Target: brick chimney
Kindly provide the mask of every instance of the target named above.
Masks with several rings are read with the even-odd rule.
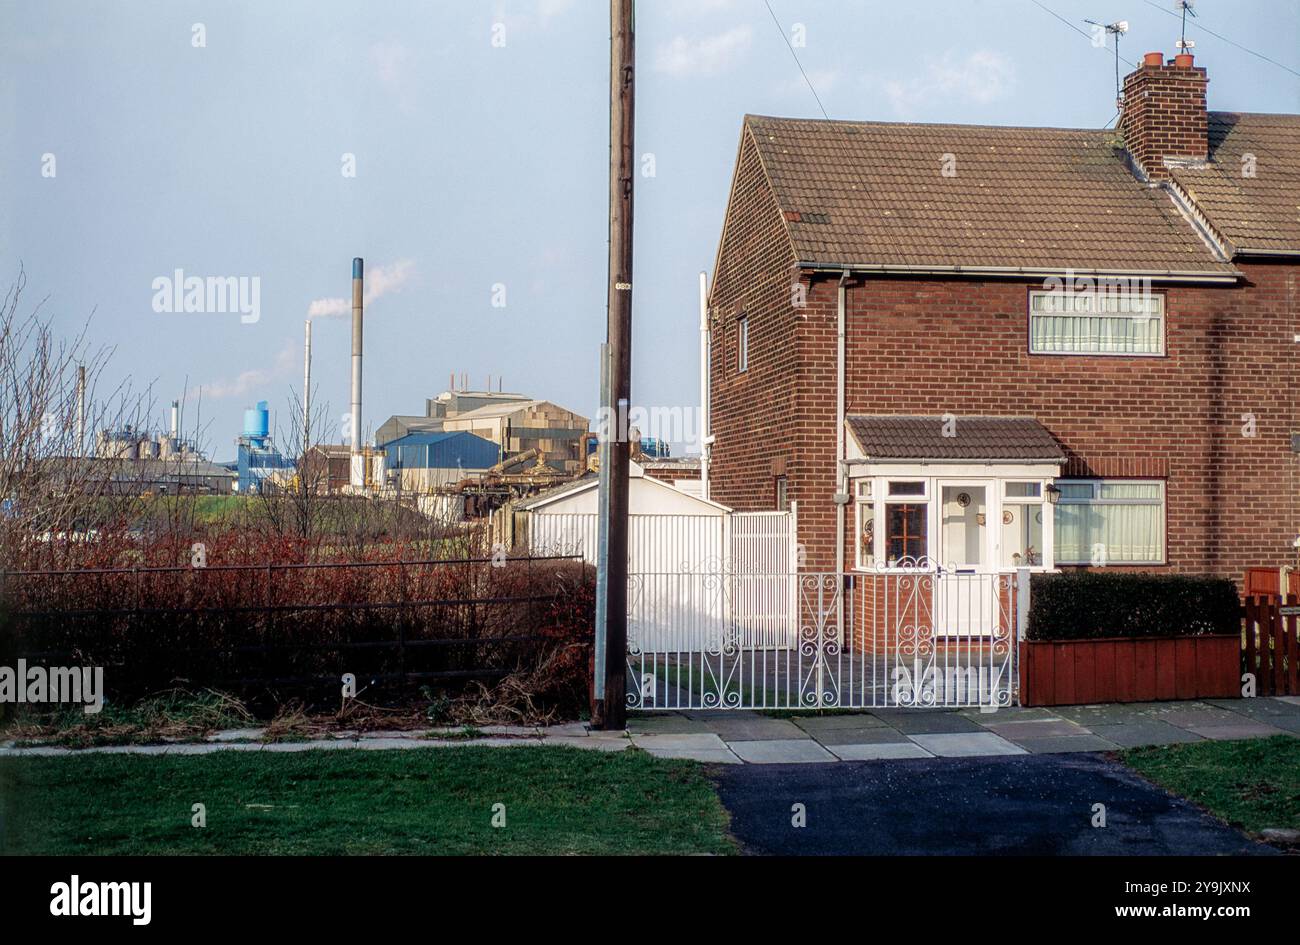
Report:
[[[1142,65],[1127,76],[1124,83],[1122,115],[1119,126],[1129,152],[1150,178],[1158,180],[1170,177],[1165,162],[1205,161],[1208,153],[1206,92],[1208,81],[1206,69],[1194,66],[1193,54],[1182,53],[1165,63],[1159,52],[1147,53]]]

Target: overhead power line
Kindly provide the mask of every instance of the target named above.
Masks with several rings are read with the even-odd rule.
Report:
[[[1092,35],[1058,14],[1054,11],[1037,0],[1029,0],[1035,5],[1077,33],[1091,41]],[[1136,64],[1125,57],[1119,56],[1119,60],[1136,69]]]
[[[773,10],[769,0],[763,0],[776,27],[781,34],[803,78],[813,95],[824,117],[829,120],[829,116],[817,92],[805,70],[783,26]]]
[[[1262,60],[1278,67],[1300,78],[1300,72],[1282,63],[1226,37],[1210,29],[1198,20],[1189,24],[1228,44]],[[1180,17],[1180,14],[1166,8],[1150,0],[1143,0],[1148,5],[1171,16]]]

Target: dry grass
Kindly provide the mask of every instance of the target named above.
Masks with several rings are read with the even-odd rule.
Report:
[[[80,708],[66,709],[55,713],[21,717],[5,727],[4,734],[19,744],[41,743],[75,747],[137,743],[198,741],[216,731],[255,724],[254,716],[241,701],[227,694],[208,689],[194,692],[182,689],[173,689],[156,694],[128,708],[107,704],[99,714],[87,715]]]

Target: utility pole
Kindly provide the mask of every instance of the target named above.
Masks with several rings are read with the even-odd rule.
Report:
[[[605,595],[600,607],[603,624],[595,628],[603,641],[604,665],[595,668],[604,674],[604,700],[593,700],[593,723],[598,729],[624,730],[626,718],[626,675],[629,468],[627,416],[630,402],[633,245],[634,122],[634,0],[611,0],[609,233],[608,306],[609,385],[602,409],[604,434],[609,438],[607,496],[599,505],[606,537],[604,559],[597,563],[606,573],[600,588]]]

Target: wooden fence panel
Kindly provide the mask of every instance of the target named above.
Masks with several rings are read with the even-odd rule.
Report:
[[[1245,636],[1243,650],[1245,671],[1255,676],[1257,696],[1300,695],[1300,639],[1297,635],[1300,619],[1294,614],[1282,614],[1283,607],[1296,607],[1300,599],[1296,594],[1288,594],[1285,599],[1276,595],[1262,596],[1249,596],[1245,599],[1243,612]]]

